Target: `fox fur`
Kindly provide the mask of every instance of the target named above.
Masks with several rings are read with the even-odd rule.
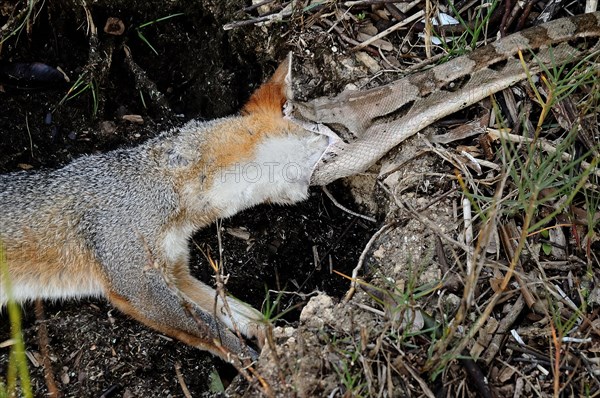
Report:
[[[0,243],[4,246],[12,288],[11,299],[21,302],[36,299],[59,299],[88,296],[105,297],[118,309],[155,330],[227,359],[242,352],[244,345],[232,331],[235,324],[246,337],[262,340],[264,336],[260,313],[244,303],[230,298],[231,318],[213,288],[191,276],[189,269],[189,241],[193,233],[219,219],[261,203],[291,204],[306,199],[312,170],[327,146],[327,138],[308,131],[284,117],[282,107],[290,95],[290,62],[288,58],[277,70],[272,78],[254,93],[239,115],[205,122],[194,121],[135,147],[80,158],[60,169],[0,175]],[[0,274],[0,307],[9,300],[5,283]]]

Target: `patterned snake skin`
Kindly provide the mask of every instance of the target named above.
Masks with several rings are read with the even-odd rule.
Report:
[[[467,55],[461,56],[427,70],[410,75],[384,86],[364,91],[346,91],[333,98],[319,98],[306,103],[294,103],[292,113],[295,119],[318,123],[315,128],[330,136],[330,145],[315,168],[311,181],[311,185],[324,185],[340,178],[363,172],[399,143],[436,121],[469,106],[526,78],[526,70],[519,59],[519,49],[526,61],[530,72],[535,73],[550,65],[561,65],[579,60],[587,56],[598,56],[600,31],[600,11],[556,20],[515,33],[476,50]],[[343,140],[330,130],[342,131],[347,130]]]

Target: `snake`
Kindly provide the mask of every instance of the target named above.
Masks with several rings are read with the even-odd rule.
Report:
[[[600,51],[600,11],[553,20],[504,37],[468,53],[427,69],[403,77],[388,84],[366,90],[346,90],[333,97],[321,97],[305,102],[291,102],[289,113],[291,117],[311,125],[313,130],[329,137],[329,144],[313,170],[311,185],[326,185],[338,179],[364,172],[392,149],[408,138],[440,119],[466,108],[539,72],[547,72],[561,66],[583,61],[593,61]]]

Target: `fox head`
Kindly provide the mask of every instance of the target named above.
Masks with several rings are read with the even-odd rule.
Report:
[[[211,173],[210,189],[206,193],[210,202],[220,207],[224,216],[231,215],[242,209],[261,203],[291,204],[306,199],[313,169],[328,145],[328,137],[309,131],[299,124],[285,117],[284,108],[287,101],[292,99],[291,55],[277,69],[272,77],[255,91],[243,108],[239,117],[221,119],[213,128],[218,130],[211,134],[208,142]]]

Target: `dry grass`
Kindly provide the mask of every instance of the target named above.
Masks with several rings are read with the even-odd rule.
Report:
[[[307,330],[320,333],[319,342],[329,348],[316,377],[336,376],[328,387],[294,390],[294,376],[289,376],[287,388],[301,396],[326,393],[330,396],[597,396],[600,392],[598,345],[600,333],[598,320],[600,247],[600,170],[598,166],[600,147],[597,118],[600,78],[597,71],[597,53],[567,67],[548,68],[538,74],[530,73],[528,80],[439,125],[460,138],[442,144],[420,144],[419,154],[396,162],[402,165],[377,180],[374,195],[388,200],[386,223],[369,244],[367,260],[360,259],[356,274],[364,273],[361,281],[353,280],[358,292],[347,304],[336,305],[337,319],[324,318],[323,324],[306,320],[299,327],[299,337]],[[295,9],[275,1],[266,3],[256,17],[227,25],[232,29],[249,24],[273,26],[285,21],[295,30],[289,40],[301,53],[323,51],[343,69],[352,64],[355,87],[368,87],[392,80],[397,72],[410,71],[447,59],[493,40],[497,31],[504,35],[540,21],[557,18],[531,2],[522,9],[498,1],[484,6],[465,2],[453,9],[435,9],[433,2],[423,1],[406,10],[403,3],[381,1],[325,2]],[[440,27],[420,22],[423,14],[434,15],[441,11],[460,14],[461,25]],[[410,238],[407,223],[419,225],[422,233],[419,249],[405,245],[401,240]],[[415,167],[422,157],[428,157],[430,167],[415,180],[407,177],[407,168]],[[420,257],[389,258],[393,245],[418,252]],[[423,182],[435,174],[439,178],[434,185],[434,200],[424,191]],[[478,134],[459,135],[461,129],[474,118]],[[566,13],[581,14],[583,5],[565,4]],[[344,308],[352,308],[350,327],[342,314]],[[433,280],[426,273],[436,268],[440,277]],[[445,212],[454,213],[449,227]],[[395,162],[385,159],[384,168]],[[291,344],[282,335],[281,344]],[[453,39],[437,42],[437,37]],[[299,372],[292,366],[289,373]]]
[[[597,396],[600,392],[600,324],[597,319],[600,306],[600,173],[598,166],[600,147],[597,114],[600,96],[597,56],[560,68],[548,69],[437,125],[452,137],[442,144],[416,139],[383,163],[388,166],[382,178],[371,176],[371,192],[384,204],[377,207],[387,220],[358,262],[356,294],[345,303],[335,304],[320,296],[311,301],[314,317],[304,317],[296,331],[275,330],[265,354],[255,368],[241,369],[248,380],[259,379],[252,394],[346,397],[445,396],[487,397],[540,396]],[[439,27],[421,21],[423,15],[436,15],[436,3],[422,0],[403,10],[405,3],[377,0],[300,3],[268,0],[244,10],[247,16],[226,26],[229,30],[252,25],[265,27],[285,39],[305,63],[303,70],[317,82],[306,90],[310,95],[331,94],[350,82],[359,88],[376,86],[457,55],[536,22],[582,12],[583,5],[575,1],[552,10],[542,8],[547,2],[490,2],[464,2],[443,12],[461,15],[460,25]],[[213,262],[220,285],[219,292],[224,294],[221,262]],[[3,30],[22,29],[18,18]],[[413,155],[406,155],[410,144],[419,148]],[[462,134],[465,127],[477,134]]]

